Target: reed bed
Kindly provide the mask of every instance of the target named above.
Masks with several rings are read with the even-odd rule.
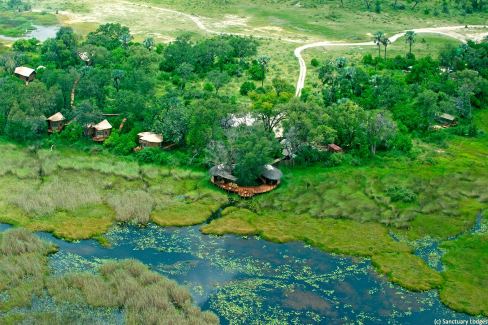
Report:
[[[108,198],[107,203],[116,211],[116,220],[122,222],[128,222],[138,224],[145,224],[149,222],[150,216],[154,206],[154,201],[151,195],[144,191],[138,190],[136,191],[128,191],[115,194]]]

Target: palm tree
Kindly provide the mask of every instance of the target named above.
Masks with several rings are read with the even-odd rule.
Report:
[[[415,44],[416,33],[413,31],[407,31],[405,34],[405,40],[408,45],[409,43],[409,54],[412,54],[412,46],[414,42]]]
[[[384,47],[384,59],[386,59],[387,55],[386,56],[387,52],[387,46],[392,43],[391,42],[386,36],[384,36],[381,41],[381,43]]]
[[[150,51],[151,51],[155,44],[154,40],[155,39],[151,37],[147,37],[143,42],[143,46],[149,50]]]
[[[376,32],[374,35],[374,42],[378,47],[378,57],[382,56],[381,55],[381,47],[382,41],[384,37],[384,33],[382,32]]]

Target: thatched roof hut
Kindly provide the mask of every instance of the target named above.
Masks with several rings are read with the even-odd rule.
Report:
[[[65,117],[59,112],[56,113],[48,118],[47,117],[48,125],[48,132],[52,133],[53,132],[60,131],[63,129],[64,125]]]
[[[27,83],[28,83],[34,80],[36,75],[36,71],[34,69],[26,67],[16,67],[14,71],[14,74],[19,78],[23,80]]]
[[[142,132],[138,134],[139,140],[139,144],[143,147],[160,147],[163,142],[163,135],[154,133],[152,132]]]
[[[107,139],[110,135],[113,127],[112,126],[106,119],[94,125],[92,124],[88,124],[85,129],[85,134],[92,137],[93,140],[97,142],[102,142]]]
[[[269,164],[262,167],[261,177],[267,181],[269,181],[279,183],[282,177],[283,177],[283,173],[277,168]]]
[[[103,131],[110,130],[112,129],[112,125],[106,119],[93,126],[93,128],[97,131]]]
[[[209,173],[212,177],[213,182],[226,182],[224,181],[236,182],[237,178],[236,177],[232,175],[231,170],[229,167],[222,164],[210,168]]]

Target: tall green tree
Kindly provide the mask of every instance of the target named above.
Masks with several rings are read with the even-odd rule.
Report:
[[[384,59],[388,58],[387,57],[387,48],[390,43],[391,45],[391,41],[385,36],[384,36],[381,41],[381,42],[384,47]]]
[[[383,44],[384,34],[383,32],[379,31],[375,33],[374,36],[373,42],[377,45],[378,49],[378,57],[381,57],[381,45]]]
[[[405,34],[405,40],[406,42],[409,46],[409,54],[412,54],[412,47],[416,40],[416,33],[413,31],[407,31]]]

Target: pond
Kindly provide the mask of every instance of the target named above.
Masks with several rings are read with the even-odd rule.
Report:
[[[54,38],[61,27],[57,26],[45,26],[33,25],[34,29],[30,31],[27,32],[24,36],[20,37],[10,37],[2,35],[0,35],[0,40],[11,41],[15,41],[21,39],[26,39],[35,38],[42,42],[50,38]]]
[[[246,238],[231,236],[218,237],[202,235],[197,227],[175,228],[162,228],[152,224],[144,228],[121,226],[113,228],[107,236],[113,246],[109,248],[102,247],[97,241],[89,240],[72,243],[57,239],[47,233],[39,233],[39,236],[58,245],[59,251],[50,257],[50,266],[55,274],[76,271],[92,271],[106,259],[136,259],[148,265],[153,270],[168,277],[189,288],[196,303],[206,310],[211,310],[219,316],[223,324],[260,324],[273,322],[277,324],[380,323],[401,324],[433,324],[435,319],[469,319],[469,316],[452,311],[441,303],[436,292],[412,293],[384,280],[375,273],[369,260],[344,257],[325,253],[299,243],[275,244],[253,237]],[[0,224],[0,232],[8,228]]]

